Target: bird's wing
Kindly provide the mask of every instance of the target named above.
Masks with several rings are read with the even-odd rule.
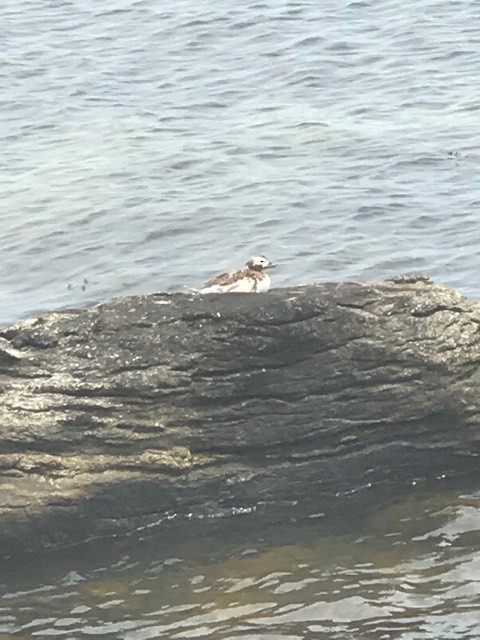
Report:
[[[234,271],[225,272],[211,279],[203,285],[202,289],[203,288],[214,286],[227,286],[235,283],[235,281],[243,276],[243,270],[232,270]]]

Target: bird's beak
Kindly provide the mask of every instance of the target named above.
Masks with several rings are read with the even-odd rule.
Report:
[[[269,263],[265,268],[269,269],[272,268],[276,268],[277,266],[277,265],[273,263]]]

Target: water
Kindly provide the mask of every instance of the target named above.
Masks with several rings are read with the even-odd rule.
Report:
[[[40,309],[84,305],[118,295],[180,289],[186,284],[198,284],[224,268],[241,265],[249,254],[260,251],[282,266],[275,275],[276,286],[331,279],[382,279],[400,272],[423,271],[476,297],[480,264],[478,210],[480,201],[479,170],[479,4],[474,0],[439,2],[430,0],[313,2],[268,0],[243,4],[181,0],[171,8],[153,0],[46,2],[4,0],[0,11],[2,36],[7,54],[0,71],[1,147],[0,324],[6,324]]]
[[[289,517],[287,510],[283,521],[268,523],[253,512],[232,519],[170,524],[160,534],[102,544],[62,557],[30,559],[27,563],[4,566],[0,582],[0,637],[4,640],[19,638],[43,638],[80,639],[98,637],[110,640],[132,640],[196,638],[256,640],[346,639],[451,640],[477,639],[480,634],[480,603],[478,588],[480,577],[480,492],[465,492],[473,477],[439,478],[429,486],[413,486],[397,495],[390,505],[373,505],[352,522],[347,509],[327,521],[319,514],[307,513],[303,519]]]
[[[277,286],[332,279],[383,279],[396,273],[420,271],[478,298],[480,182],[479,4],[476,0],[336,1],[178,2],[173,5],[148,0],[64,1],[4,0],[0,12],[4,57],[1,65],[0,252],[0,322],[2,326],[41,309],[85,305],[118,295],[182,289],[260,252],[281,265],[274,275]],[[150,539],[127,541],[0,568],[0,635],[6,638],[119,638],[130,640],[197,637],[259,639],[338,638],[407,640],[477,638],[480,634],[478,542],[480,527],[478,476],[474,473],[461,489],[438,483],[429,493],[416,490],[377,509],[361,526],[350,512],[341,514],[346,521],[333,532],[320,516],[273,527],[251,515],[227,521],[179,524]]]

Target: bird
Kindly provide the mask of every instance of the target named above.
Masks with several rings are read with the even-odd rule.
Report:
[[[214,293],[229,293],[233,292],[246,293],[252,292],[261,293],[268,291],[270,287],[271,281],[269,275],[264,271],[276,266],[264,256],[252,256],[246,263],[244,268],[230,271],[221,274],[211,279],[198,289],[190,289],[195,292],[203,294]]]

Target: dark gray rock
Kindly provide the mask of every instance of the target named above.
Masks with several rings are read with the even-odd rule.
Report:
[[[347,493],[368,479],[380,482],[394,474],[407,480],[435,461],[457,455],[474,456],[478,454],[480,403],[480,305],[422,276],[407,276],[376,284],[326,283],[272,291],[265,295],[241,294],[200,296],[159,294],[113,300],[86,310],[66,310],[33,318],[0,331],[0,548],[4,554],[75,543],[97,536],[128,532],[179,514],[206,514],[315,497],[326,507],[339,492]]]

